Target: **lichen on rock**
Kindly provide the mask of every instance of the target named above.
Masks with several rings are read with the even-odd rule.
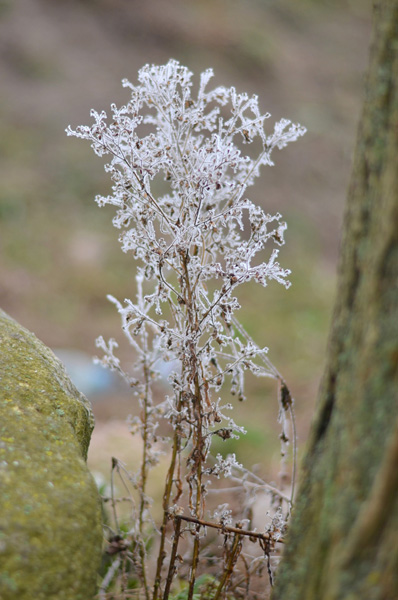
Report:
[[[89,600],[95,595],[97,572],[100,560],[102,535],[100,502],[96,486],[85,462],[93,425],[93,418],[89,402],[72,384],[62,364],[43,343],[0,310],[0,585],[0,598],[11,600]]]

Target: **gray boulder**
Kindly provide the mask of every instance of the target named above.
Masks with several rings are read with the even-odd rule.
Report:
[[[100,503],[96,487],[85,462],[94,420],[89,403],[72,384],[61,363],[43,343],[0,310],[0,599],[5,600],[90,600],[95,596],[97,571],[100,562],[102,536]]]

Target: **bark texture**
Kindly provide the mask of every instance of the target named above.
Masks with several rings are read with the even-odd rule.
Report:
[[[327,364],[315,418],[301,473],[301,482],[283,559],[278,572],[272,600],[393,600],[398,598],[398,0],[383,0],[374,3],[374,24],[365,102],[359,130],[347,205],[336,304],[328,351]]]

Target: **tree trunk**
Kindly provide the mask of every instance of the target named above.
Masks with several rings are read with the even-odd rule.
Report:
[[[283,557],[272,596],[273,600],[393,600],[398,598],[398,0],[383,0],[374,3],[374,27],[367,83],[367,93],[359,130],[345,220],[336,305],[328,351],[327,364],[316,414],[302,467],[300,487]]]

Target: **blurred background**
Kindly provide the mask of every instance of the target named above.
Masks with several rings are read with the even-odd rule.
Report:
[[[118,313],[106,299],[107,292],[121,299],[134,296],[135,263],[119,249],[118,232],[111,226],[112,208],[99,209],[93,201],[95,194],[108,194],[110,181],[87,143],[65,136],[65,126],[90,123],[89,108],[108,109],[111,102],[126,103],[129,94],[119,83],[124,76],[135,82],[138,68],[147,63],[164,63],[173,56],[196,73],[213,66],[216,76],[213,82],[259,95],[261,108],[273,114],[267,125],[283,116],[308,127],[306,136],[274,156],[275,167],[267,168],[249,196],[270,212],[280,211],[287,222],[286,246],[281,249],[280,263],[293,271],[289,291],[275,283],[266,289],[245,287],[239,295],[243,306],[238,316],[259,344],[270,348],[269,356],[288,383],[295,398],[300,449],[306,440],[323,366],[334,295],[341,225],[369,46],[371,9],[369,0],[0,0],[0,306],[61,355],[78,387],[92,400],[97,423],[90,452],[90,465],[95,472],[107,472],[112,454],[127,461],[135,452],[124,418],[135,409],[128,392],[121,383],[91,365],[96,336],[121,338]],[[271,474],[278,457],[278,439],[275,429],[277,409],[275,385],[252,379],[248,383],[248,400],[235,420],[248,428],[248,434],[233,451],[248,465],[258,463]],[[120,355],[128,362],[131,358],[128,348],[121,344]]]

